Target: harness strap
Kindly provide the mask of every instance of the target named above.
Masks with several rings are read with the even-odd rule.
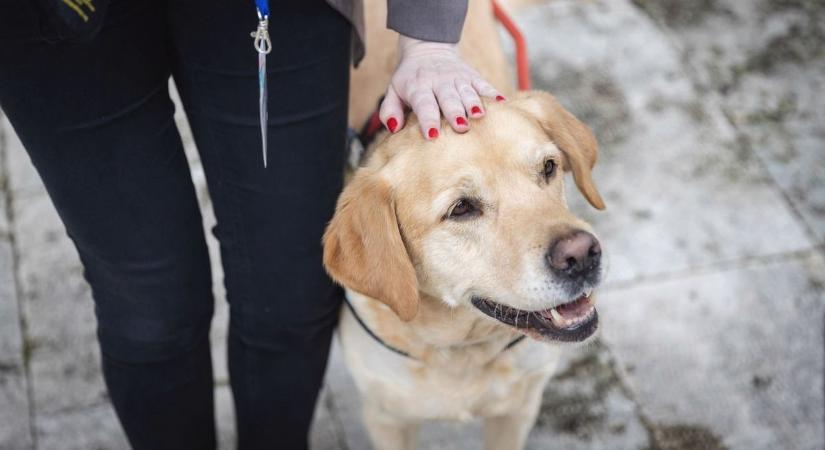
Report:
[[[509,343],[502,349],[502,353],[503,352],[510,349],[519,343],[527,337],[526,335],[521,335]]]
[[[345,294],[344,299],[347,306],[357,321],[367,334],[380,344],[389,350],[404,357],[416,360],[419,359],[414,357],[407,352],[397,348],[387,343],[371,330],[359,315],[347,296]],[[526,338],[526,335],[522,335],[509,342],[499,353],[500,354],[512,348]]]
[[[366,122],[359,134],[359,136],[365,148],[370,144],[382,127],[383,125],[380,119],[379,110],[380,105],[383,100],[383,95],[378,104],[376,109]]]
[[[396,348],[387,343],[374,333],[366,324],[358,314],[347,296],[345,294],[345,302],[351,312],[363,329],[375,340],[383,346],[388,349],[402,356],[407,357],[412,359],[416,359],[406,352],[402,350]]]

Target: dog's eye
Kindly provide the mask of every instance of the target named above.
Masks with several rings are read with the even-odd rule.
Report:
[[[466,199],[460,199],[452,208],[448,214],[448,218],[466,218],[477,214],[479,211],[476,207],[470,200]]]
[[[549,180],[550,179],[555,175],[557,168],[557,164],[554,160],[550,159],[545,162],[544,167],[544,175],[545,179]]]

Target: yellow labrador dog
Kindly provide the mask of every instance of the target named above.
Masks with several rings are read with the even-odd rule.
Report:
[[[422,420],[484,418],[485,448],[492,450],[521,449],[538,413],[544,387],[552,373],[564,343],[586,341],[599,328],[593,290],[599,284],[601,248],[590,226],[569,212],[564,197],[564,171],[571,171],[578,189],[596,209],[605,207],[590,175],[597,156],[597,145],[592,132],[546,93],[533,91],[511,95],[507,102],[486,104],[486,117],[472,122],[470,132],[460,135],[443,126],[443,135],[432,142],[423,140],[413,117],[399,133],[382,137],[341,194],[335,214],[324,236],[324,263],[331,276],[345,288],[350,306],[342,309],[339,333],[346,361],[364,401],[365,423],[376,450],[414,449],[418,425]],[[474,3],[465,30],[465,42],[479,22],[488,42],[496,34],[487,10]],[[355,77],[378,78],[390,76],[378,71]]]

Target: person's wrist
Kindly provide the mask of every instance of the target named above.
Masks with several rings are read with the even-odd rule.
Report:
[[[402,35],[400,35],[398,43],[401,56],[403,57],[416,55],[431,54],[435,55],[440,54],[457,54],[457,44],[426,41],[421,40]]]

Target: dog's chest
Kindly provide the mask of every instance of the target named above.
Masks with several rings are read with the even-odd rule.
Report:
[[[404,392],[396,398],[406,404],[411,414],[424,418],[437,418],[463,421],[478,417],[496,416],[520,410],[534,391],[536,383],[544,384],[550,371],[527,371],[517,365],[516,361],[505,358],[483,368],[466,367],[464,371],[448,372],[436,367],[431,369],[411,372],[413,391]]]
[[[383,410],[412,419],[442,419],[464,421],[477,417],[496,416],[520,411],[536,392],[536,388],[544,385],[552,373],[559,354],[530,342],[524,342],[524,347],[500,356],[485,364],[480,364],[471,357],[462,362],[460,357],[444,358],[450,362],[445,364],[425,365],[413,360],[378,358],[374,359],[362,354],[348,361],[365,400],[376,403]]]

